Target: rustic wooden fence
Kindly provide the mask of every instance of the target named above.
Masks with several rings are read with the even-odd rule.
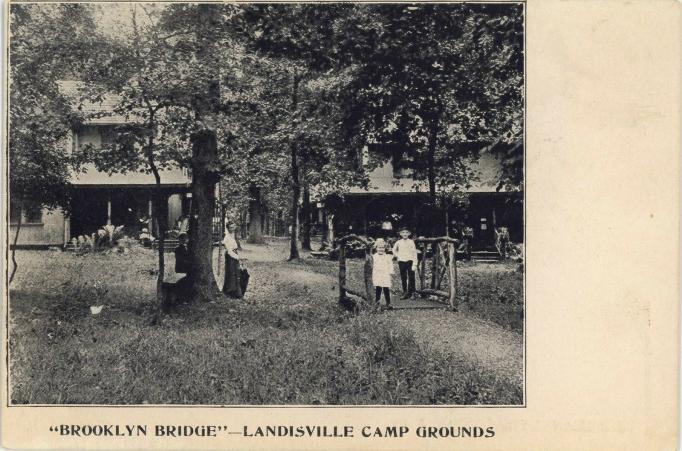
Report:
[[[458,240],[448,237],[438,237],[434,238],[418,238],[414,240],[421,252],[422,257],[418,264],[419,288],[417,292],[423,295],[434,295],[442,299],[446,300],[451,308],[456,310],[458,308],[457,291],[456,248],[458,244]],[[430,246],[432,252],[431,263],[431,281],[426,281],[426,273],[427,257]],[[444,280],[447,280],[447,291],[442,289]]]
[[[420,284],[417,293],[423,296],[432,295],[446,301],[453,310],[458,309],[457,292],[456,247],[458,241],[448,237],[440,237],[436,238],[419,238],[414,240],[421,252],[422,257],[418,264],[418,273]],[[350,303],[354,309],[359,308],[359,304],[363,303],[373,308],[378,307],[374,301],[374,289],[372,281],[372,274],[373,266],[372,257],[373,243],[365,238],[351,234],[336,240],[339,250],[339,302],[345,305]],[[347,279],[346,244],[352,241],[358,241],[364,246],[365,254],[363,270],[364,292],[359,292],[348,288]],[[426,266],[429,247],[432,251],[432,275],[430,283],[426,281]],[[447,292],[443,288],[443,280],[447,280]]]
[[[338,258],[339,266],[339,302],[344,305],[351,304],[351,310],[357,310],[363,302],[368,306],[375,308],[372,279],[372,271],[373,267],[372,258],[372,248],[373,244],[365,238],[351,234],[343,237],[337,240],[337,244],[339,248],[339,254]],[[364,282],[365,292],[361,293],[348,288],[347,283],[347,276],[346,253],[345,248],[347,243],[354,240],[360,242],[365,247],[364,276]]]

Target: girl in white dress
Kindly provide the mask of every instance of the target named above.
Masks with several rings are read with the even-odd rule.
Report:
[[[372,276],[373,284],[375,287],[375,300],[377,303],[380,301],[382,290],[385,298],[387,308],[392,309],[390,302],[390,292],[393,269],[393,262],[391,254],[386,254],[386,244],[384,240],[380,238],[376,240],[375,245],[376,252],[373,256],[373,272]]]

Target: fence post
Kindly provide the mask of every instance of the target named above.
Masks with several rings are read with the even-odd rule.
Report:
[[[432,263],[431,285],[431,289],[437,289],[438,282],[439,268],[439,251],[438,246],[439,248],[438,242],[434,242],[431,244],[433,252]]]
[[[436,241],[433,244],[433,254],[434,252],[433,261],[433,289],[440,290],[440,270],[441,266],[445,263],[441,257],[440,252],[440,243]]]
[[[368,244],[365,249],[364,277],[366,297],[368,305],[374,299],[373,294],[373,290],[372,273],[373,269],[372,252],[372,246]]]
[[[457,295],[457,283],[456,260],[456,253],[455,244],[451,242],[447,242],[448,256],[448,275],[449,303],[451,308],[455,310],[458,308]]]
[[[425,269],[427,262],[426,253],[427,255],[427,247],[426,243],[421,243],[422,256],[420,272],[419,275],[420,279],[421,289],[423,290],[426,288],[425,283]]]
[[[346,270],[345,247],[345,243],[341,242],[339,245],[339,302],[343,301],[345,297],[346,275]]]

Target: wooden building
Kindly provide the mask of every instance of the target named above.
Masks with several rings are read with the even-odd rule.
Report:
[[[73,189],[71,208],[68,214],[60,209],[51,211],[27,206],[21,211],[10,201],[10,243],[13,243],[20,214],[22,222],[16,247],[31,248],[45,248],[51,246],[65,246],[73,237],[92,234],[106,224],[125,225],[124,234],[137,238],[142,228],[147,227],[152,216],[152,194],[155,187],[154,175],[140,172],[121,174],[108,174],[97,170],[93,164],[84,165],[82,172],[71,174]],[[161,182],[167,205],[167,222],[171,228],[181,215],[189,213],[191,180],[186,170],[182,169],[161,171]],[[89,144],[96,149],[108,140],[113,139],[114,128],[124,122],[122,117],[111,114],[106,114],[101,117],[90,120],[87,124],[71,134],[64,142],[67,153]],[[116,98],[110,97],[97,104],[90,104],[83,107],[90,112],[111,112]],[[75,91],[75,82],[62,82],[62,90]]]
[[[504,227],[508,229],[511,241],[518,243],[523,242],[523,191],[497,190],[502,174],[501,162],[493,155],[484,151],[478,159],[469,163],[469,169],[475,176],[469,187],[463,190],[459,201],[448,206],[447,214],[441,206],[434,208],[430,206],[427,182],[415,180],[412,172],[391,159],[369,173],[369,186],[365,188],[353,188],[339,199],[328,199],[319,206],[327,205],[334,208],[322,208],[317,221],[323,222],[332,212],[335,236],[351,233],[373,236],[387,234],[381,227],[386,222],[391,222],[394,234],[398,227],[407,226],[417,235],[430,236],[444,236],[447,223],[450,236],[456,235],[465,226],[473,230],[472,246],[476,249],[490,248],[495,242],[495,228]]]

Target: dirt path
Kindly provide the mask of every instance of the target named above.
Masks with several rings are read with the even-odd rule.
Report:
[[[496,324],[459,312],[454,313],[440,309],[420,310],[397,309],[384,314],[398,327],[412,330],[420,344],[433,347],[444,352],[464,356],[468,359],[474,361],[503,378],[519,384],[523,384],[523,340],[520,334],[507,330]],[[329,297],[330,302],[335,302],[337,281],[334,277],[313,272],[286,262],[287,251],[286,242],[280,240],[264,245],[243,245],[242,255],[247,256],[253,284],[267,284],[272,295],[276,295],[280,282],[308,294]]]
[[[498,325],[458,312],[453,312],[433,310],[397,310],[391,313],[395,322],[399,326],[411,329],[421,343],[426,343],[444,352],[449,352],[466,356],[469,360],[477,362],[486,368],[492,370],[499,376],[514,381],[518,384],[523,384],[523,340],[520,334],[506,330]]]

